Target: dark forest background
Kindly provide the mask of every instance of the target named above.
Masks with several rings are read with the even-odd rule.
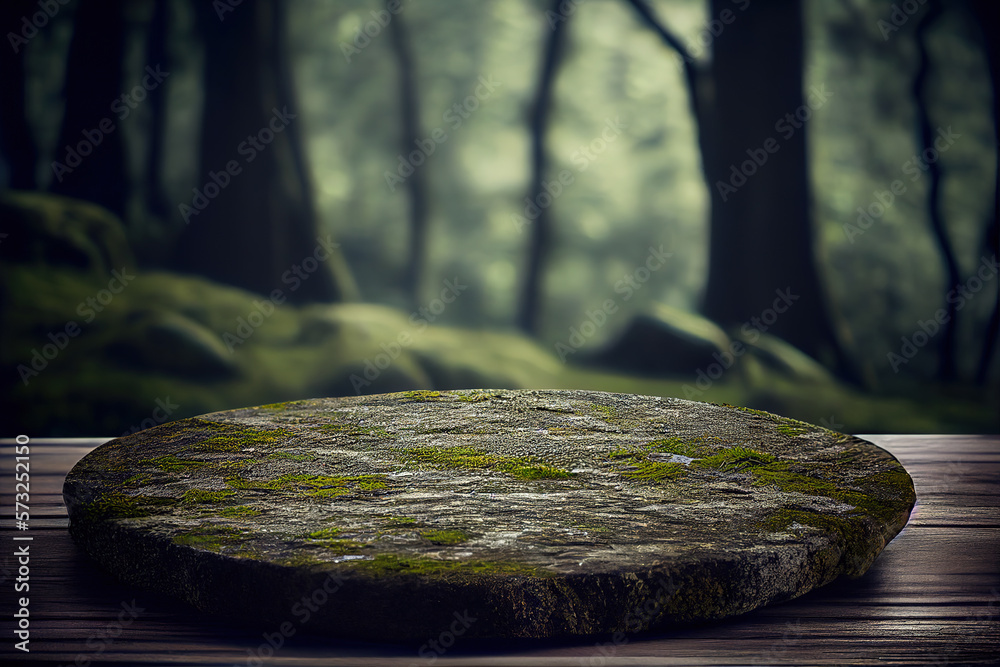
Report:
[[[749,405],[850,432],[996,432],[1000,378],[997,260],[996,5],[990,1],[632,0],[377,1],[9,0],[0,9],[5,44],[0,49],[0,316],[4,430],[35,435],[116,435],[171,419],[217,410],[314,396],[471,387],[582,387]]]

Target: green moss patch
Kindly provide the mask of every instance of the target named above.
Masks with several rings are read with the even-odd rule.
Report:
[[[382,527],[387,529],[412,527],[417,524],[417,520],[410,517],[388,517]]]
[[[188,504],[203,504],[220,502],[233,495],[235,491],[229,490],[212,491],[197,489],[189,489],[182,495],[181,502]]]
[[[459,544],[468,540],[470,536],[459,530],[428,530],[420,533],[421,537],[437,545],[452,545]]]
[[[181,459],[173,455],[167,455],[152,459],[146,459],[138,461],[136,465],[143,466],[153,466],[167,472],[181,472],[203,466],[208,464],[207,462],[187,459]]]
[[[569,471],[547,465],[533,457],[508,457],[481,451],[470,447],[456,446],[444,448],[422,447],[403,450],[403,456],[410,461],[421,463],[443,468],[475,470],[495,470],[522,479],[532,480],[545,479],[565,479],[573,476]]]
[[[713,449],[702,443],[699,438],[691,440],[683,440],[677,437],[668,437],[648,442],[642,446],[646,451],[675,454],[691,458],[700,458],[712,455]]]
[[[476,574],[516,575],[540,577],[549,575],[544,570],[518,563],[499,561],[469,560],[443,560],[426,557],[414,557],[391,554],[377,554],[372,559],[350,561],[340,565],[375,576],[409,575]]]
[[[203,431],[203,438],[196,442],[186,446],[184,450],[214,453],[230,453],[253,447],[282,445],[296,434],[286,428],[260,429],[234,424],[226,424],[200,419],[189,420]]]
[[[268,459],[277,460],[289,460],[302,462],[315,460],[315,456],[304,454],[298,454],[286,452],[274,452],[267,456]]]
[[[724,470],[741,470],[749,467],[764,466],[777,462],[777,458],[770,454],[742,446],[736,446],[721,450],[712,455],[692,461],[693,466]]]
[[[118,492],[104,493],[98,498],[83,506],[83,511],[89,519],[135,518],[153,515],[160,512],[164,508],[175,505],[179,502],[173,498],[144,495],[131,496]]]
[[[355,424],[324,424],[312,428],[327,433],[334,433],[361,436],[376,437],[380,439],[391,439],[396,437],[381,427],[375,427],[363,426]]]
[[[225,547],[232,546],[240,546],[245,542],[247,535],[242,531],[230,527],[206,524],[179,534],[173,537],[172,541],[176,544],[210,551],[219,552]]]
[[[231,518],[251,517],[261,515],[261,510],[245,505],[239,505],[220,509],[217,514],[222,517]]]
[[[252,480],[240,477],[230,477],[225,480],[230,487],[242,490],[300,492],[307,496],[322,498],[337,497],[359,492],[374,492],[388,489],[388,479],[383,475],[334,476],[299,474],[287,474],[271,480]]]
[[[403,398],[416,401],[427,401],[437,399],[442,397],[442,393],[440,391],[420,390],[414,391],[407,391],[400,394]]]
[[[457,394],[457,400],[464,402],[480,402],[489,400],[493,398],[499,397],[503,394],[499,392],[473,390],[467,393]]]

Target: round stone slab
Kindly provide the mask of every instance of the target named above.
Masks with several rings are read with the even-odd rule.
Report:
[[[198,607],[274,629],[304,627],[327,635],[382,640],[428,640],[447,630],[469,637],[546,637],[669,629],[680,624],[720,618],[796,597],[841,575],[860,576],[905,524],[915,500],[912,481],[895,457],[866,441],[765,412],[675,399],[585,391],[472,390],[408,392],[373,396],[308,400],[216,413],[169,423],[111,441],[88,454],[68,474],[64,489],[72,536],[93,558],[128,583],[176,596]]]

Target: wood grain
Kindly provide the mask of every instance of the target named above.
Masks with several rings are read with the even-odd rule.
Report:
[[[794,664],[798,665],[881,664],[997,664],[1000,629],[1000,441],[996,436],[862,436],[895,454],[914,478],[918,499],[909,523],[862,579],[838,581],[793,601],[722,622],[657,636],[625,636],[617,646],[609,636],[585,642],[528,642],[488,643],[457,640],[440,656],[427,647],[323,640],[296,634],[286,639],[267,664],[310,665],[437,665],[510,666]],[[69,537],[61,490],[66,471],[103,439],[33,440],[31,459],[31,524],[28,532],[13,531],[14,478],[13,441],[0,440],[0,612],[0,661],[4,664],[96,664],[101,662],[185,665],[257,665],[256,657],[268,658],[270,649],[261,630],[237,627],[169,599],[121,585],[85,557]],[[12,615],[16,600],[15,536],[31,536],[31,654],[14,650]]]

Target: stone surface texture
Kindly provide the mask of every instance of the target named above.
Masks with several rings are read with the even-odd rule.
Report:
[[[381,640],[423,640],[440,636],[460,619],[466,637],[544,637],[666,630],[687,623],[717,619],[796,597],[841,575],[860,576],[905,524],[915,500],[911,479],[895,458],[867,441],[764,412],[667,398],[585,391],[469,390],[444,392],[428,391],[298,401],[216,413],[177,421],[108,442],[83,458],[67,476],[64,491],[73,537],[94,559],[127,583],[168,593],[201,608],[275,630],[287,622],[325,635]]]

